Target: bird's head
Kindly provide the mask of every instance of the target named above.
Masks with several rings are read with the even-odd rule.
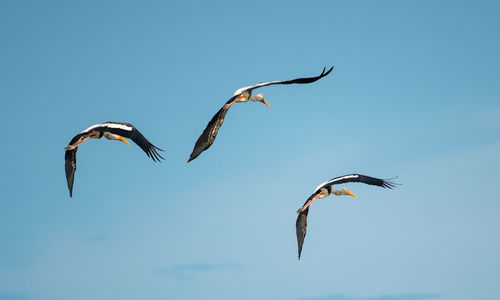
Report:
[[[256,101],[261,102],[268,106],[270,109],[270,106],[266,100],[264,99],[264,95],[262,94],[258,94],[252,97],[251,98],[252,101]]]
[[[127,145],[131,145],[129,143],[126,139],[121,136],[116,134],[113,134],[106,132],[104,133],[104,137],[105,137],[110,140],[118,140],[123,142],[127,144]]]
[[[342,190],[344,195],[349,195],[354,197],[356,198],[358,197],[346,188],[345,188]]]

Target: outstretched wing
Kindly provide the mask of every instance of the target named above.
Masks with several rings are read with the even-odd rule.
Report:
[[[325,67],[320,75],[313,77],[299,78],[291,80],[279,81],[271,81],[259,83],[254,85],[241,88],[235,91],[234,95],[238,95],[247,90],[251,90],[262,87],[279,84],[306,84],[314,82],[326,76],[332,71],[334,67],[333,66],[326,72],[325,73],[326,68],[327,67]]]
[[[296,223],[296,232],[298,247],[298,259],[300,260],[303,245],[306,234],[307,228],[307,218],[309,210],[308,206],[304,211],[300,211],[297,218]],[[311,195],[305,202],[304,205],[318,197],[321,191],[317,191]]]
[[[309,209],[309,207],[304,211],[300,213],[299,212],[296,222],[296,232],[298,247],[298,260],[300,260],[303,245],[306,234],[307,228],[307,217]]]
[[[359,182],[371,185],[380,186],[380,187],[392,189],[397,184],[392,181],[392,179],[381,179],[368,176],[359,174],[350,174],[347,175],[336,177],[328,181],[321,184],[317,187],[315,191],[317,191],[326,186],[345,183],[354,182]]]
[[[227,112],[231,106],[227,104],[230,104],[237,97],[233,96],[213,117],[207,125],[203,132],[200,136],[196,142],[192,152],[189,159],[188,158],[188,163],[196,158],[203,152],[209,148],[213,143],[217,135],[218,131],[222,125]]]
[[[65,153],[65,171],[67,182],[68,190],[69,188],[70,197],[72,197],[72,193],[75,171],[76,173],[76,158],[77,148],[76,148],[72,150],[66,150]],[[70,145],[74,144],[77,141],[83,136],[86,134],[84,133],[80,133],[73,137],[69,144]]]
[[[76,171],[76,156],[77,148],[73,150],[69,150],[65,152],[65,171],[67,182],[68,187],[70,195],[71,198],[72,196],[72,192],[74,180],[74,175]]]
[[[130,123],[112,122],[106,122],[101,125],[105,125],[101,128],[99,130],[108,132],[120,135],[124,137],[129,138],[143,150],[152,160],[156,162],[160,162],[160,159],[165,159],[157,152],[163,150],[152,144],[147,138],[143,136],[141,132]]]

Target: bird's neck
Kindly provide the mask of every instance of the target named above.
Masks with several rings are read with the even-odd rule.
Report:
[[[253,102],[258,101],[258,102],[262,101],[262,98],[260,98],[256,96],[252,96],[248,99],[251,101],[255,101]]]
[[[338,196],[340,195],[344,195],[346,194],[344,190],[337,190],[332,187],[332,189],[331,193]]]
[[[118,139],[116,137],[116,135],[106,132],[105,131],[103,135],[106,139],[110,140],[114,140]]]

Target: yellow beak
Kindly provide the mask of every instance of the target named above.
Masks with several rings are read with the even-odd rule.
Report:
[[[357,198],[357,196],[351,192],[346,188],[345,189],[348,195],[352,196],[356,198]]]
[[[270,109],[270,106],[266,100],[262,99],[262,103],[263,103],[269,107]]]
[[[122,136],[118,136],[119,140],[120,140],[130,146],[129,142],[124,138]]]

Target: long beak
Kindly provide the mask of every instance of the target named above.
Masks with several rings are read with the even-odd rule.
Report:
[[[351,192],[346,188],[345,189],[348,195],[352,196],[356,198],[357,198],[357,196]]]
[[[262,103],[263,103],[269,107],[270,109],[270,106],[266,100],[264,99],[262,99]]]
[[[118,136],[118,139],[130,146],[129,142],[124,138],[122,136]]]

